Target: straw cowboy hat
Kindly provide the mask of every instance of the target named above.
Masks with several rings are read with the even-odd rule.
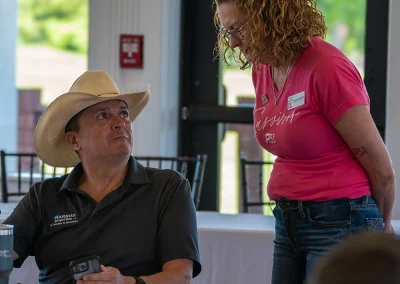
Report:
[[[34,138],[34,143],[37,156],[45,163],[51,166],[58,167],[72,167],[81,161],[79,157],[66,140],[65,135],[65,129],[67,124],[71,118],[81,111],[93,105],[110,100],[122,100],[127,104],[131,121],[135,119],[146,105],[149,99],[150,95],[149,89],[139,92],[133,93],[120,93],[113,79],[105,71],[84,72],[73,84],[68,93],[63,94],[54,100],[47,108],[42,115],[36,127]]]

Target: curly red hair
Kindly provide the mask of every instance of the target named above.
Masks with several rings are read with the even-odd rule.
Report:
[[[321,12],[317,9],[315,0],[214,0],[217,6],[227,2],[234,2],[242,12],[246,15],[249,20],[247,29],[250,31],[251,37],[250,43],[253,52],[252,57],[256,64],[261,55],[271,66],[280,66],[287,63],[300,51],[307,47],[314,36],[325,37],[327,30],[325,23],[324,17]],[[234,58],[242,69],[250,66],[250,62],[248,62],[242,53],[236,54],[229,45],[229,39],[218,33],[217,50],[227,65],[231,50]],[[215,9],[214,22],[218,30],[222,28],[217,9]]]

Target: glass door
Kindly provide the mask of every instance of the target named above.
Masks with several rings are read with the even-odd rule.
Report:
[[[225,213],[238,213],[240,208],[239,157],[243,154],[247,159],[254,160],[266,160],[273,161],[275,157],[261,148],[258,144],[254,137],[252,124],[222,123],[225,130],[224,138],[221,144],[220,185],[220,202],[219,211]],[[362,76],[364,76],[364,52],[366,5],[366,0],[355,0],[351,1],[343,0],[317,0],[317,7],[323,12],[328,28],[328,32],[326,40],[344,52],[357,67]],[[231,107],[254,106],[255,98],[250,69],[241,71],[234,60],[232,60],[229,67],[225,66],[221,66],[221,83],[226,93],[225,105]],[[258,195],[258,181],[253,182],[249,178],[248,189],[250,199]],[[269,206],[262,208],[251,208],[251,213],[258,213],[271,214]],[[271,168],[266,166],[262,175],[267,177],[264,183],[268,182],[269,175]],[[265,193],[263,197],[264,201],[269,200],[264,189]],[[250,169],[250,171],[257,171],[257,169]],[[221,65],[224,64],[221,59]]]
[[[195,0],[182,2],[182,16],[181,95],[182,117],[180,125],[180,153],[184,155],[207,154],[208,158],[199,210],[215,210],[224,213],[240,213],[240,181],[239,158],[243,156],[250,160],[267,160],[274,161],[275,157],[262,149],[256,141],[253,132],[253,109],[255,97],[250,70],[240,70],[235,62],[231,62],[229,67],[223,65],[222,61],[215,58],[216,30],[213,21],[214,10],[213,1]],[[384,130],[385,104],[382,91],[386,90],[386,60],[388,5],[388,0],[380,2],[369,0],[317,0],[317,6],[324,14],[328,29],[326,40],[341,50],[355,64],[366,83],[371,100],[371,112],[382,135]],[[257,208],[252,213],[270,214],[269,208]],[[265,168],[264,173],[267,179],[263,181],[263,188],[267,184],[271,168]],[[263,199],[268,200],[265,188]],[[370,67],[366,68],[368,62]]]

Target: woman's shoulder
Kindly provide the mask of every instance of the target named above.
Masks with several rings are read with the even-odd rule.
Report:
[[[309,46],[304,50],[299,60],[299,64],[302,70],[311,73],[324,73],[324,71],[332,70],[337,68],[342,69],[351,70],[351,72],[356,71],[354,64],[344,55],[345,54],[333,45],[318,37],[314,37],[311,42]]]
[[[311,41],[309,46],[305,49],[303,57],[306,61],[310,61],[316,64],[321,61],[329,62],[332,61],[341,60],[348,61],[348,59],[341,50],[336,47],[332,44],[319,37],[314,37]]]

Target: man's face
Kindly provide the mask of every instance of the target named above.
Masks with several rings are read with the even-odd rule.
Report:
[[[75,143],[72,143],[73,148],[80,153],[81,158],[87,158],[91,160],[95,158],[101,158],[126,157],[130,155],[132,150],[132,137],[131,122],[129,118],[129,112],[124,101],[117,100],[113,100],[97,104],[88,108],[82,112],[79,122],[79,132],[73,132]]]

